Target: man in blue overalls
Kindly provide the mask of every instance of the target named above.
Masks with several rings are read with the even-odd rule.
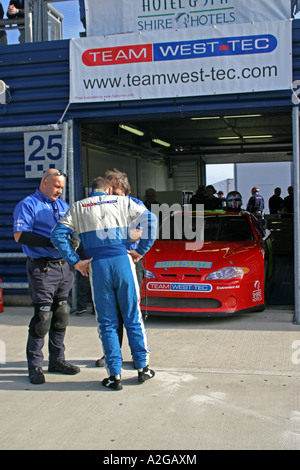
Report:
[[[27,255],[26,267],[29,286],[29,291],[34,309],[34,315],[30,321],[27,345],[26,349],[30,382],[34,384],[40,384],[46,381],[42,370],[44,338],[49,332],[49,362],[48,371],[72,375],[81,372],[79,368],[65,361],[64,350],[64,339],[70,311],[70,307],[67,301],[74,279],[73,267],[66,263],[51,242],[50,237],[51,231],[59,219],[64,216],[68,209],[68,204],[59,198],[65,184],[66,176],[57,169],[49,169],[44,173],[39,187],[34,194],[28,196],[18,203],[14,211],[14,240],[22,245],[23,252]]]
[[[120,171],[115,168],[112,170],[106,170],[105,177],[111,181],[112,191],[115,195],[130,197],[133,201],[140,205],[144,206],[143,202],[136,198],[130,196],[131,190],[130,184],[126,173]],[[136,250],[137,247],[142,234],[142,230],[141,227],[134,227],[130,234],[131,242],[129,246],[129,250]],[[136,272],[139,288],[140,291],[144,277],[144,273],[143,258],[141,258],[135,265]],[[119,312],[119,323],[118,332],[120,344],[122,348],[123,332],[123,321],[122,316]],[[99,359],[96,360],[96,367],[105,367],[105,355]]]
[[[133,359],[138,370],[138,380],[141,384],[155,375],[153,370],[148,368],[148,359],[149,353],[146,334],[139,305],[139,289],[134,262],[138,262],[151,247],[155,239],[157,224],[156,216],[149,211],[143,206],[124,196],[112,195],[112,187],[111,182],[108,178],[97,177],[93,183],[91,197],[84,199],[73,204],[65,217],[58,222],[51,235],[51,241],[58,249],[65,260],[71,264],[84,275],[90,274],[92,294],[105,356],[106,365],[110,376],[101,382],[104,386],[114,390],[122,390],[121,373],[122,358],[118,333],[118,305],[121,312],[126,330]],[[68,243],[68,235],[76,230],[88,258],[87,260],[81,260]],[[131,222],[135,222],[143,227],[143,234],[136,250],[129,250]]]

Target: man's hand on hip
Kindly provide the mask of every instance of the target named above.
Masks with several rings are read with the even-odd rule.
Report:
[[[89,266],[93,258],[91,258],[89,259],[81,260],[73,266],[84,276],[88,276],[89,274]]]

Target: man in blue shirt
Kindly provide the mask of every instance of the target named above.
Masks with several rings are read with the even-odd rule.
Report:
[[[23,251],[27,256],[26,267],[29,286],[29,291],[34,309],[34,315],[30,321],[27,345],[26,349],[30,382],[34,384],[40,384],[46,381],[42,370],[44,338],[49,332],[49,372],[58,372],[70,375],[78,373],[80,369],[65,361],[64,350],[64,339],[70,311],[70,307],[67,301],[74,277],[73,268],[62,259],[58,251],[52,244],[50,239],[51,231],[61,217],[65,215],[69,207],[67,203],[59,198],[65,184],[66,176],[57,169],[49,169],[44,173],[39,187],[34,194],[28,196],[17,204],[14,211],[14,238],[17,243],[21,243]]]

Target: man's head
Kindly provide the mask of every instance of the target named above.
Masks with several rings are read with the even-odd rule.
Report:
[[[53,201],[57,200],[61,194],[65,185],[66,179],[66,175],[59,170],[53,168],[46,171],[42,176],[39,189],[41,193],[48,197]]]
[[[96,190],[106,192],[109,194],[112,194],[112,186],[111,181],[107,178],[106,178],[99,176],[94,179],[92,185],[92,190]]]
[[[111,183],[111,185],[113,189],[113,194],[125,196],[130,194],[131,193],[131,189],[129,181],[126,173],[120,171],[115,168],[112,170],[106,170],[105,175],[105,177],[109,179]]]
[[[156,198],[156,191],[152,188],[147,188],[145,192],[145,200],[149,202],[150,204],[154,203],[154,202]]]
[[[279,197],[281,194],[281,188],[280,187],[276,187],[274,191],[275,196]]]
[[[205,185],[199,185],[197,190],[196,193],[199,194],[205,195]]]
[[[207,186],[206,187],[206,194],[209,199],[213,198],[213,197],[216,192],[216,191],[213,185],[209,185]]]

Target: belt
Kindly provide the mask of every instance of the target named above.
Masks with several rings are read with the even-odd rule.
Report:
[[[46,262],[44,263],[50,264],[55,263],[53,264],[58,264],[62,265],[66,263],[66,262],[63,258],[55,259],[50,258],[46,257],[36,258],[27,257],[31,260],[34,261]]]

